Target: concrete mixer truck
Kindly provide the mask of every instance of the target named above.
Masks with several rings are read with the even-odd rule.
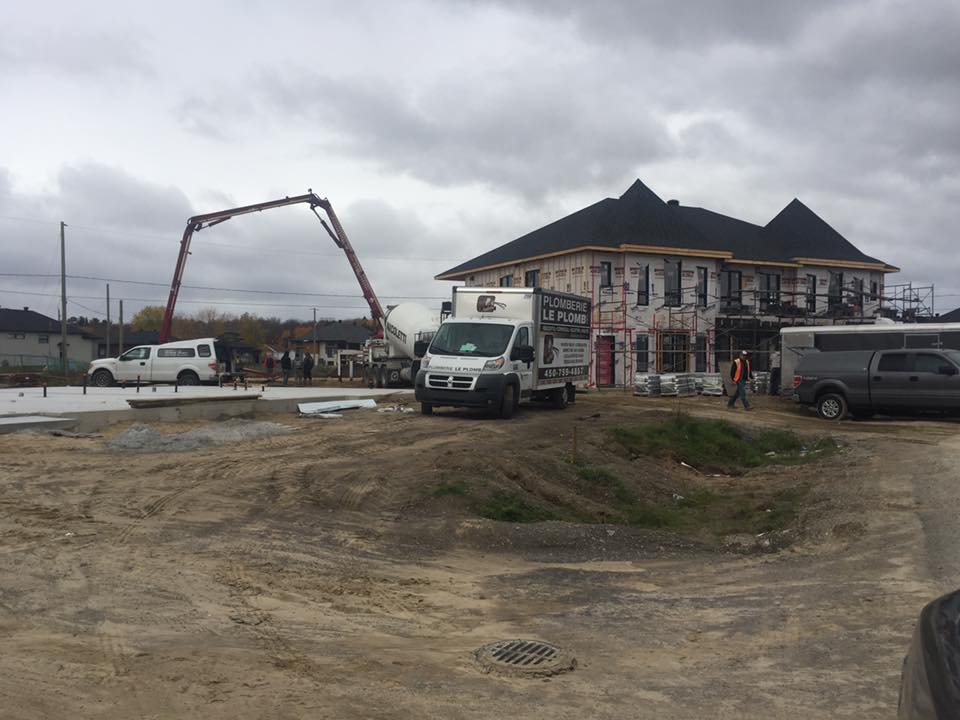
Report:
[[[388,309],[382,321],[383,338],[370,338],[363,350],[363,381],[370,387],[389,387],[412,386],[420,365],[420,360],[441,322],[440,314],[416,303],[403,303]]]

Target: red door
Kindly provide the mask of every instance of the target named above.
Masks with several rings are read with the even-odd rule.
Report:
[[[598,336],[596,343],[597,361],[597,384],[601,386],[609,386],[614,384],[614,336]]]

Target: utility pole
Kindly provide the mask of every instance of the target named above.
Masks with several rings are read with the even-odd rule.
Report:
[[[111,358],[111,332],[112,328],[111,324],[110,307],[110,300],[109,285],[107,282],[106,287],[106,322],[107,326],[106,341],[106,357]]]
[[[67,325],[66,302],[66,284],[65,261],[65,222],[60,221],[61,257],[61,353],[62,369],[66,377],[68,367]]]
[[[316,308],[313,308],[313,335],[312,337],[315,356],[318,352],[317,335],[317,329]]]
[[[122,354],[124,345],[123,339],[124,327],[123,300],[119,299],[119,318],[118,341],[118,356]]]

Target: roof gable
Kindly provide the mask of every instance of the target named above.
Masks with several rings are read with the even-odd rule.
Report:
[[[798,199],[795,198],[767,224],[766,228],[785,256],[874,263],[882,262],[863,253],[838,232]]]

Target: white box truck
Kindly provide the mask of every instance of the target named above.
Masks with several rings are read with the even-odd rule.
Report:
[[[434,407],[449,406],[484,408],[508,419],[519,404],[544,399],[560,409],[575,401],[575,387],[587,383],[589,370],[591,301],[575,295],[536,288],[490,288],[454,287],[451,315],[440,325],[421,361],[415,384],[415,394],[424,414],[432,414]]]

